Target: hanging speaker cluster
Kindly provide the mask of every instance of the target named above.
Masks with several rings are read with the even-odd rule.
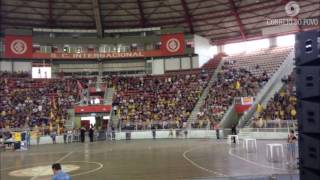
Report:
[[[300,180],[307,180],[320,179],[320,30],[314,30],[297,34],[296,39],[295,51],[296,63],[296,75],[297,73],[296,81],[298,104],[298,112],[299,146],[299,158],[300,176]]]

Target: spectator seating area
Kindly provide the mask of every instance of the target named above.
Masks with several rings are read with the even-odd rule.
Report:
[[[115,88],[114,103],[118,109],[118,114],[123,125],[131,125],[137,122],[136,119],[139,118],[140,128],[146,127],[146,123],[150,128],[150,122],[158,122],[164,120],[164,126],[169,123],[169,119],[176,125],[179,121],[179,126],[186,121],[189,115],[207,83],[210,76],[206,70],[187,70],[179,72],[173,72],[160,76],[138,76],[134,77],[116,76],[107,76],[102,79],[106,87],[111,87]],[[10,127],[11,128],[20,128],[41,126],[48,130],[50,125],[57,129],[58,124],[61,128],[67,118],[67,109],[73,107],[73,105],[81,99],[85,100],[87,96],[82,93],[86,92],[80,90],[89,88],[98,80],[95,78],[76,78],[74,77],[66,79],[32,79],[28,73],[13,73],[1,72],[1,84],[5,85],[0,87],[1,91],[0,95],[1,99],[0,106],[0,128]]]
[[[203,64],[202,68],[205,69],[216,69],[220,62],[223,57],[228,56],[224,53],[220,53],[216,55],[215,54],[214,58],[211,59],[204,64]]]
[[[73,78],[64,80],[60,79],[55,79],[39,80],[31,79],[30,75],[26,73],[14,73],[0,72],[0,82],[2,85],[0,88],[1,93],[0,94],[0,128],[10,127],[11,128],[21,128],[39,126],[49,126],[47,125],[55,126],[59,125],[63,126],[64,121],[67,119],[67,109],[73,106],[76,101],[79,100],[79,91],[77,82],[86,83],[88,79],[77,79]]]
[[[157,124],[157,128],[178,128],[185,127],[189,116],[208,83],[213,71],[218,65],[220,61],[216,60],[211,60],[205,66],[206,68],[193,70],[171,71],[163,75],[151,76],[107,76],[103,78],[104,87],[114,87],[113,106],[118,117],[122,129],[150,129],[152,124]],[[31,79],[30,75],[26,73],[14,73],[0,72],[0,83],[4,85],[0,87],[0,128],[9,127],[28,127],[48,125],[56,126],[58,125],[63,126],[64,122],[67,118],[67,109],[73,107],[74,104],[80,100],[83,94],[79,93],[84,88],[89,88],[98,80],[95,78],[78,78],[39,80]],[[239,54],[226,57],[223,60],[224,65],[218,75],[217,79],[209,89],[209,93],[194,124],[195,127],[202,127],[210,123],[219,122],[230,105],[232,104],[234,97],[251,96],[255,96],[258,92],[260,88],[264,85],[285,59],[292,48],[279,48],[281,47],[262,50],[247,54]],[[225,55],[221,54],[220,59]]]
[[[292,47],[276,47],[257,51],[250,53],[243,53],[225,57],[223,60],[224,65],[218,75],[217,79],[209,89],[209,93],[205,101],[198,114],[197,120],[193,124],[194,127],[205,127],[209,123],[215,123],[220,121],[231,104],[232,104],[235,97],[255,96],[272,75],[281,65],[292,49]]]
[[[267,71],[268,75],[272,75],[278,69],[285,59],[293,49],[293,47],[273,47],[275,48],[263,49],[249,53],[243,53],[230,56],[227,57],[223,60],[231,63],[231,67],[237,68],[244,68],[249,71],[254,75],[258,76]]]
[[[253,117],[253,121],[252,126],[255,128],[264,128],[277,127],[281,127],[283,123],[281,123],[281,121],[288,120],[296,120],[297,118],[297,113],[296,109],[297,103],[295,88],[295,80],[294,75],[291,75],[287,78],[283,79],[284,85],[282,89],[278,92],[275,94],[273,98],[271,98],[266,107],[261,107],[261,109],[258,109],[258,113],[256,117]]]
[[[117,110],[117,116],[118,114],[121,128],[126,129],[150,129],[152,124],[156,124],[160,128],[181,128],[188,119],[189,115],[193,109],[203,90],[207,85],[209,76],[205,74],[199,73],[181,74],[180,73],[173,75],[151,76],[129,77],[118,77],[114,79],[115,83],[115,92],[113,100],[113,105]]]

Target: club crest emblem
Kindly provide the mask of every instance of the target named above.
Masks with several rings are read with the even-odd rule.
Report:
[[[20,54],[18,55],[24,54],[27,50],[27,45],[25,41],[18,39],[13,41],[12,42],[10,46],[11,51],[16,54]]]

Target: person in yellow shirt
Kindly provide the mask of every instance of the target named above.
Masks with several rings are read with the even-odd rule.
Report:
[[[280,112],[280,117],[282,120],[286,118],[284,118],[285,113],[284,110],[281,109]]]
[[[291,117],[293,121],[294,120],[296,119],[296,115],[297,113],[295,109],[293,108],[290,113],[291,113]]]

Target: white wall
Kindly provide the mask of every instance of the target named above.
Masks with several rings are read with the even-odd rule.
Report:
[[[152,74],[158,74],[156,75],[163,74],[167,71],[177,70],[190,69],[197,68],[199,67],[199,63],[197,55],[192,57],[172,57],[160,59],[147,60],[147,63],[152,63]]]
[[[199,57],[195,56],[193,57],[192,58],[192,64],[193,68],[199,68]]]
[[[30,62],[13,62],[13,71],[20,71],[31,72],[32,70],[32,63]]]
[[[180,58],[167,58],[165,61],[165,70],[179,70],[180,68]]]
[[[210,44],[210,40],[205,38],[198,35],[194,35],[194,44],[195,54],[198,54],[199,58],[199,66],[201,66],[205,63],[210,59],[213,58],[214,52],[213,46]]]
[[[181,69],[190,69],[191,67],[191,60],[193,60],[189,57],[185,57],[181,58]]]
[[[216,139],[216,131],[212,130],[198,130],[194,129],[192,130],[188,130],[187,138],[193,138],[198,139],[205,138]],[[157,130],[156,133],[156,138],[159,139],[165,139],[180,138],[184,138],[184,131],[180,132],[180,137],[176,137],[176,133],[174,129],[173,132],[173,136],[171,136],[169,135],[170,131],[168,130]],[[131,132],[131,139],[151,139],[153,138],[152,133],[152,131],[145,130],[147,131],[139,131]],[[116,133],[116,140],[122,140],[126,139],[126,132],[120,132]],[[224,139],[224,135],[222,130],[220,130],[220,137]]]
[[[164,59],[155,59],[157,60],[153,60],[152,63],[152,74],[164,74],[165,71],[164,66]]]
[[[0,70],[3,71],[11,71],[9,72],[16,71],[20,71],[31,72],[32,70],[32,64],[29,60],[29,62],[17,61],[12,61],[8,60],[10,61],[0,61]]]
[[[0,71],[7,71],[12,72],[13,68],[12,63],[14,62],[10,61],[0,61]]]

